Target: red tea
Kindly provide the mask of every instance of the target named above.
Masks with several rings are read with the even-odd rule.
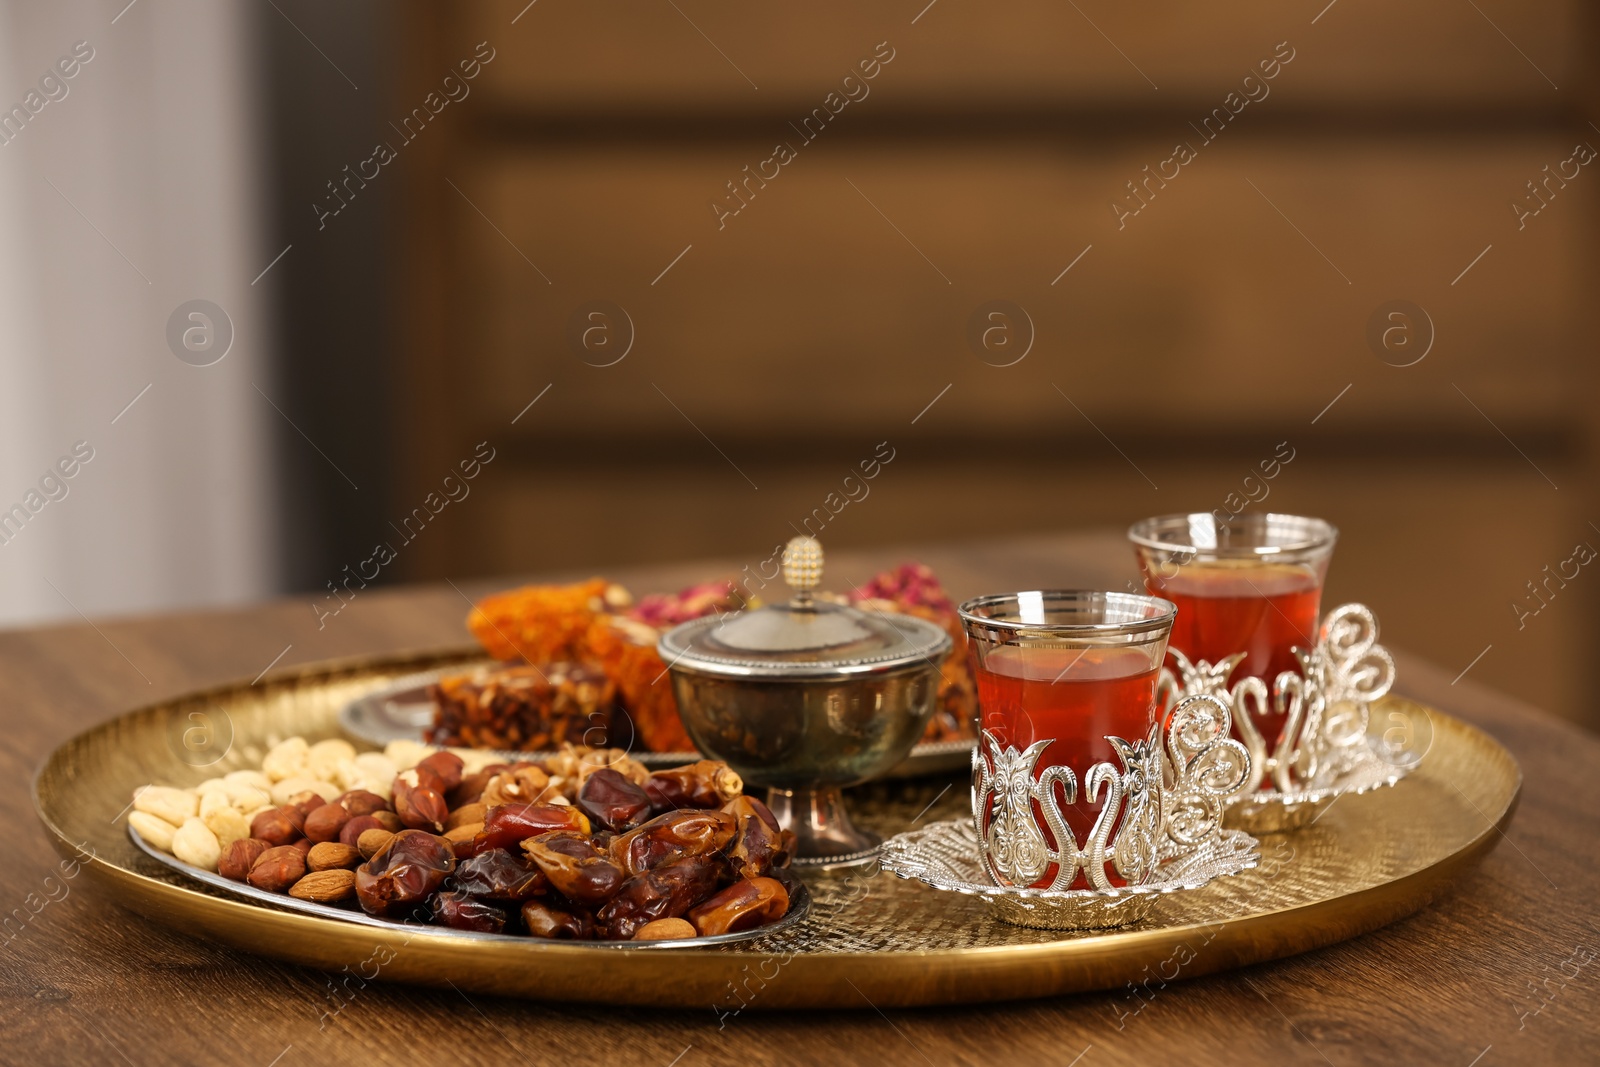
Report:
[[[988,650],[981,665],[973,663],[983,727],[1003,745],[1023,750],[1038,740],[1053,739],[1035,764],[1035,777],[1046,768],[1064,764],[1071,768],[1079,785],[1079,803],[1061,806],[1067,823],[1080,845],[1086,845],[1103,803],[1088,803],[1083,780],[1094,763],[1109,762],[1120,771],[1122,766],[1106,736],[1113,735],[1133,742],[1145,738],[1155,720],[1155,692],[1159,670],[1144,650],[1129,648],[1060,649],[1006,646]],[[1034,815],[1052,849],[1058,847],[1035,801]],[[1048,885],[1057,872],[1053,864],[1036,886]],[[1070,888],[1088,888],[1084,874],[1080,871]],[[1126,884],[1108,867],[1107,873],[1114,887]],[[983,815],[982,830],[987,831],[988,812]]]
[[[1238,651],[1247,655],[1230,676],[1230,682],[1249,676],[1261,678],[1270,689],[1280,671],[1299,671],[1292,649],[1296,646],[1308,650],[1313,646],[1318,626],[1321,586],[1318,574],[1303,567],[1257,563],[1247,568],[1200,564],[1184,567],[1176,577],[1146,580],[1151,594],[1169,599],[1179,608],[1168,643],[1192,661],[1203,660],[1215,663]],[[1259,723],[1270,750],[1283,724],[1283,716],[1265,715]]]

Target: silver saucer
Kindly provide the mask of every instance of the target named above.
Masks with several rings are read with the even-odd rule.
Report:
[[[1216,838],[1184,856],[1158,865],[1151,880],[1138,886],[1100,890],[1021,889],[994,885],[985,874],[980,857],[981,847],[971,819],[953,819],[895,836],[881,846],[880,867],[905,879],[919,881],[938,890],[980,897],[999,920],[1018,926],[1059,930],[1088,930],[1127,926],[1145,918],[1162,895],[1201,888],[1215,879],[1255,867],[1260,859],[1256,840],[1245,832],[1222,830]]]

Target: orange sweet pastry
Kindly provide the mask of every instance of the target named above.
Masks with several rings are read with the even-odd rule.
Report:
[[[594,620],[588,633],[587,645],[595,661],[616,684],[624,708],[633,721],[638,738],[644,747],[653,752],[691,752],[695,747],[681,722],[667,666],[655,650],[659,632],[653,627],[629,618],[601,617]]]
[[[522,660],[534,664],[583,660],[585,639],[593,621],[599,614],[627,606],[632,602],[625,590],[598,577],[571,585],[541,585],[527,586],[484,597],[474,606],[467,619],[468,628],[490,654],[501,660]]]

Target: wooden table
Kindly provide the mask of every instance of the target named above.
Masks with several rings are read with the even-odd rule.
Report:
[[[249,608],[0,634],[6,730],[0,737],[0,803],[10,826],[0,881],[0,1063],[214,1063],[254,1067],[312,1064],[642,1064],[648,1067],[798,1063],[1103,1065],[1148,1063],[1295,1064],[1421,1063],[1454,1065],[1593,1063],[1600,1059],[1600,878],[1593,858],[1600,807],[1600,739],[1411,657],[1400,656],[1401,690],[1488,730],[1512,750],[1527,776],[1523,802],[1506,840],[1449,895],[1415,916],[1354,941],[1292,959],[1170,985],[1133,1016],[1129,991],[962,1009],[881,1012],[864,1002],[860,1011],[805,1015],[743,1014],[720,1029],[711,1011],[614,1011],[464,997],[451,991],[372,985],[321,1031],[325,975],[228,951],[144,923],[84,882],[65,879],[32,809],[27,783],[52,747],[93,723],[150,700],[292,664],[333,657],[462,643],[467,600],[490,583],[364,592],[320,629],[308,597]],[[931,563],[957,598],[989,590],[1046,586],[1126,587],[1133,574],[1121,537],[1105,534],[841,555],[829,560],[830,584],[838,586],[910,557]],[[672,588],[744,565],[655,567],[614,575],[638,592]]]

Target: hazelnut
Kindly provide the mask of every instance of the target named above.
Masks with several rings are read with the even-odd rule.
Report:
[[[340,831],[338,840],[342,843],[353,846],[357,844],[362,833],[370,829],[383,829],[382,824],[375,818],[369,815],[353,816]]]
[[[295,811],[278,808],[268,808],[259,812],[253,817],[250,827],[250,837],[262,840],[273,846],[286,845],[301,835],[304,817]]]
[[[255,861],[272,846],[266,841],[256,838],[244,838],[233,842],[224,849],[218,863],[218,872],[223,876],[236,881],[244,881]]]
[[[269,848],[262,852],[250,868],[246,881],[252,886],[272,892],[283,892],[303,877],[306,871],[305,855],[296,847],[289,845]]]
[[[438,833],[444,830],[449,813],[441,792],[430,784],[436,781],[430,774],[414,769],[397,774],[393,786],[393,798],[395,811],[404,827]]]
[[[448,751],[438,751],[419,761],[415,769],[420,772],[431,774],[437,779],[436,790],[442,793],[454,788],[462,782],[464,765],[460,757]]]
[[[341,795],[335,802],[342,807],[353,817],[357,817],[388,809],[388,803],[383,797],[364,789],[353,789]]]
[[[329,842],[337,840],[344,826],[351,818],[350,812],[344,807],[338,804],[325,804],[315,808],[306,816],[303,830],[307,838],[314,842]]]
[[[394,811],[385,810],[371,813],[371,818],[376,819],[379,825],[393,833],[397,833],[404,828],[399,818]]]

